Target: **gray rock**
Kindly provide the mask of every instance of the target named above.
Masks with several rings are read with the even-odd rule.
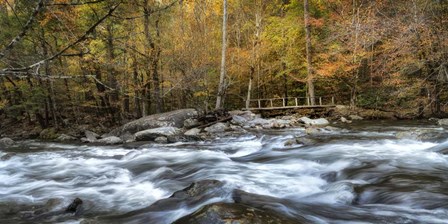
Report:
[[[86,143],[91,143],[93,142],[88,139],[84,137],[83,136],[80,140],[81,142]],[[96,141],[96,140],[95,139],[95,141]]]
[[[221,133],[226,131],[227,129],[227,125],[223,123],[219,122],[221,123],[217,123],[206,128],[204,130],[209,133]]]
[[[438,121],[438,125],[444,126],[448,126],[448,119],[439,119]]]
[[[260,126],[267,125],[271,123],[269,120],[261,118],[256,118],[252,120],[248,122],[248,123],[251,128],[255,128],[256,126]]]
[[[303,223],[297,221],[281,215],[276,212],[264,209],[260,209],[251,207],[243,204],[235,203],[225,203],[221,202],[207,205],[201,208],[195,212],[191,214],[181,218],[172,224],[188,224],[192,223],[199,224],[209,224],[214,223],[219,224],[231,224],[235,223],[242,224],[266,224],[273,223],[294,224],[298,224]]]
[[[311,139],[306,137],[297,137],[295,140],[297,144],[301,144],[306,146],[315,145],[317,143],[316,140]]]
[[[128,123],[110,132],[108,136],[120,136],[126,132],[134,134],[140,131],[162,127],[171,127],[182,128],[184,125],[184,121],[187,119],[196,117],[199,113],[194,109],[184,109],[158,114],[150,115]]]
[[[123,143],[123,140],[120,138],[115,136],[111,136],[101,139],[97,140],[98,144],[99,143],[110,145],[114,145],[121,144]]]
[[[0,146],[7,147],[7,146],[11,146],[15,144],[15,141],[10,138],[4,137],[6,138],[1,138],[0,141]]]
[[[201,123],[196,119],[191,118],[187,118],[189,119],[184,120],[183,127],[187,129],[190,129],[195,127],[200,126]]]
[[[248,121],[252,120],[258,117],[259,117],[259,116],[255,114],[250,111],[243,111],[238,110],[234,111],[230,111],[229,114],[230,115],[233,117],[234,116],[238,116],[242,117]]]
[[[99,138],[101,137],[96,133],[88,130],[87,130],[85,131],[84,132],[85,136],[89,142],[94,142]]]
[[[278,119],[274,119],[273,121],[272,119],[272,128],[279,129],[281,129],[292,126],[293,122],[293,120]]]
[[[78,140],[78,139],[72,136],[65,134],[61,134],[57,139],[56,137],[56,141],[63,142],[74,141]]]
[[[307,126],[316,126],[323,127],[329,125],[329,121],[327,119],[323,118],[315,119],[311,119],[307,117],[303,117],[298,120],[303,123]]]
[[[233,115],[232,118],[231,123],[237,125],[241,125],[241,126],[245,124],[248,120],[244,117],[237,115]]]
[[[125,143],[129,143],[137,141],[135,140],[135,136],[134,135],[129,133],[130,132],[127,132],[120,136],[120,137],[123,141]]]
[[[303,137],[299,137],[292,139],[287,140],[284,144],[284,146],[293,146],[298,144],[306,146],[314,145],[318,143],[317,142],[316,140],[305,137],[301,136]]]
[[[346,123],[351,123],[353,122],[349,120],[344,117],[341,117],[340,120],[341,122]]]
[[[154,140],[155,142],[160,144],[164,144],[168,143],[168,138],[163,136],[159,136],[161,137],[158,137]]]
[[[440,132],[432,130],[418,129],[413,130],[397,132],[395,136],[399,139],[409,139],[423,141],[437,141],[441,140],[444,141],[447,137],[448,139],[448,133],[444,132]]]
[[[168,143],[185,142],[201,141],[203,140],[201,136],[196,136],[178,135],[174,135],[172,136],[168,136],[167,139]]]
[[[13,153],[8,153],[4,155],[0,158],[1,161],[5,161],[10,159],[17,154],[15,153],[11,152]]]
[[[184,133],[185,136],[195,136],[199,135],[199,134],[201,131],[202,130],[197,128],[193,128],[189,130]]]
[[[356,115],[349,115],[349,118],[352,120],[363,120],[364,118],[360,116]]]
[[[155,128],[142,131],[135,133],[135,137],[136,141],[153,141],[158,137],[162,137],[160,136],[166,137],[175,135],[179,135],[181,133],[181,129],[174,127],[158,127],[160,128]]]

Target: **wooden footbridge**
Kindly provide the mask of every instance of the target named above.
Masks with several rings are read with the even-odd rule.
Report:
[[[287,97],[285,98],[281,98],[259,99],[252,99],[246,102],[246,110],[271,110],[294,109],[298,109],[302,108],[305,109],[310,108],[308,109],[317,108],[327,108],[335,106],[335,101],[334,97],[314,97],[315,102],[313,106],[312,102],[312,98],[308,97]]]

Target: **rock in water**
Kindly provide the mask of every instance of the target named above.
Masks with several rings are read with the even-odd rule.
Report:
[[[315,119],[311,119],[307,117],[303,117],[298,120],[303,123],[307,126],[314,126],[323,127],[329,125],[329,121],[327,119],[323,118]]]
[[[11,146],[15,143],[14,140],[5,137],[5,138],[0,139],[0,146],[6,147],[7,146]]]
[[[89,143],[90,142],[96,142],[96,141],[100,136],[94,132],[86,130],[84,133],[85,133],[85,136]]]
[[[101,139],[96,142],[101,143],[109,145],[115,145],[123,143],[123,140],[120,138],[115,136],[112,136],[108,137]]]
[[[56,141],[63,142],[75,141],[78,139],[74,137],[69,135],[63,134],[61,134],[57,139],[56,137]]]
[[[158,114],[150,115],[128,123],[110,132],[107,136],[120,136],[126,133],[134,134],[140,131],[150,129],[162,127],[170,127],[168,126],[179,128],[183,128],[185,119],[194,118],[198,116],[198,112],[194,109],[180,109],[182,110],[177,110],[169,112]]]
[[[202,129],[194,128],[192,129],[191,129],[185,132],[184,135],[187,136],[196,136],[200,134],[201,130]]]
[[[66,209],[65,211],[68,213],[76,213],[79,209],[83,202],[80,198],[76,198]]]
[[[155,142],[160,144],[164,144],[168,143],[168,141],[167,137],[161,136],[159,137],[158,137],[154,140]]]
[[[181,129],[174,127],[160,127],[158,128],[150,129],[142,131],[135,133],[135,139],[138,141],[154,141],[156,138],[161,137],[167,137],[181,134]]]
[[[172,224],[189,224],[193,223],[198,224],[232,224],[236,223],[241,224],[296,224],[301,223],[295,220],[280,215],[271,211],[263,210],[251,207],[243,204],[229,203],[213,203],[215,204],[210,204],[203,207],[194,213],[181,218]]]
[[[448,119],[439,119],[438,122],[439,125],[444,126],[448,126]]]
[[[221,133],[226,131],[227,129],[227,125],[223,123],[217,123],[213,125],[204,129],[206,132],[211,133]]]

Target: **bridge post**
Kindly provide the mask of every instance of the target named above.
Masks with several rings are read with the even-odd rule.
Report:
[[[307,104],[309,107],[310,103],[310,97],[307,97]]]
[[[298,98],[296,96],[295,101],[296,108],[298,105]]]
[[[258,108],[261,108],[261,102],[258,98]]]
[[[332,98],[332,105],[335,105],[335,100],[333,95]]]
[[[281,99],[283,100],[283,107],[286,107],[285,98]]]
[[[271,109],[273,107],[273,103],[272,99],[270,99],[270,103]]]
[[[319,97],[319,103],[321,107],[322,105],[322,97]]]

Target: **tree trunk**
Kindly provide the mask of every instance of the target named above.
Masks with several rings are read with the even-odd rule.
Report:
[[[215,109],[218,110],[218,109],[222,109],[223,105],[223,100],[225,92],[226,86],[225,82],[226,68],[226,48],[227,28],[226,30],[227,22],[227,0],[223,0],[223,14],[222,35],[222,50],[220,78],[219,81],[218,91]]]
[[[314,78],[312,66],[312,54],[311,49],[312,51],[311,38],[311,32],[310,28],[311,28],[309,21],[309,5],[308,0],[304,0],[304,19],[305,23],[306,43],[306,48],[307,68],[307,79],[308,93],[308,97],[310,97],[310,101],[311,105],[315,105],[315,97],[314,82]]]
[[[255,70],[254,67],[251,67],[250,70],[250,74],[248,88],[246,103],[246,108],[247,110],[250,106],[251,94],[252,87],[252,83],[254,71]]]

